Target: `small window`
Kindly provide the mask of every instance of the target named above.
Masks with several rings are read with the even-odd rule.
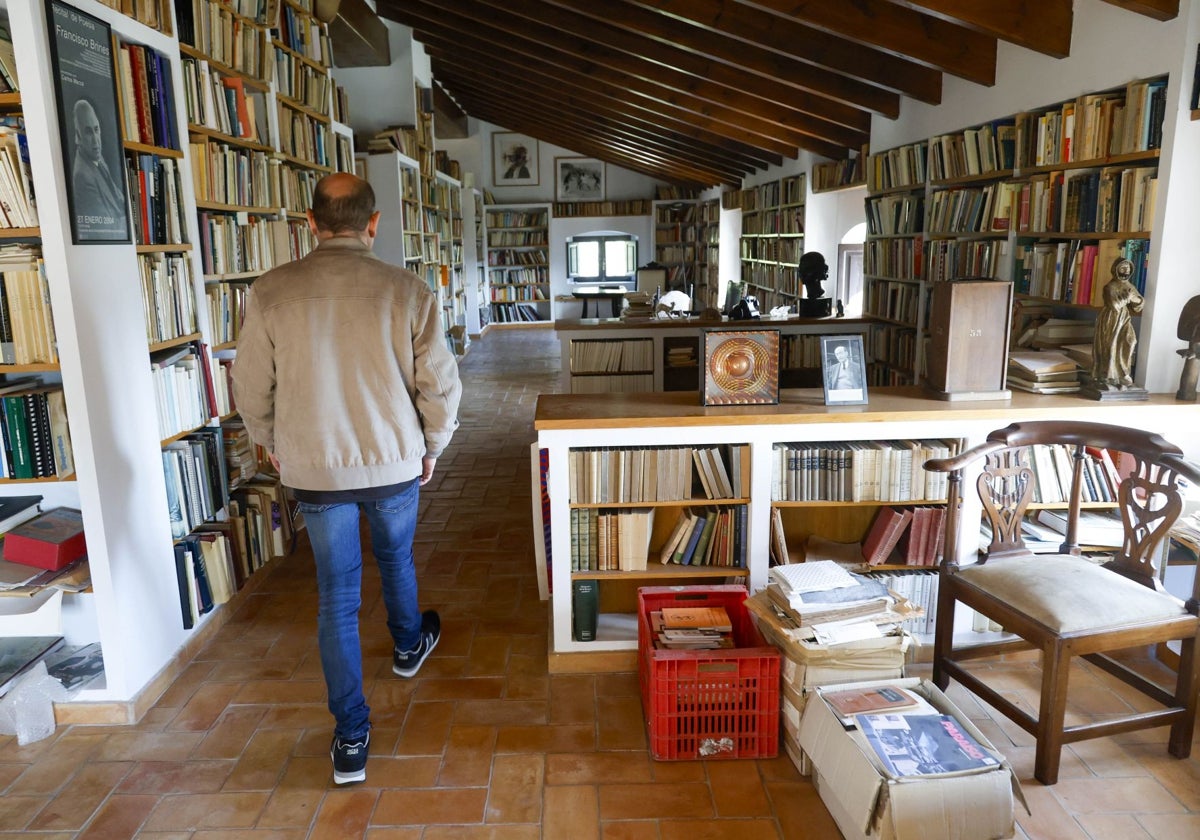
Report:
[[[637,254],[637,237],[629,234],[611,233],[588,233],[567,238],[567,256],[568,272],[571,282],[592,284],[618,282],[633,282],[636,276]]]

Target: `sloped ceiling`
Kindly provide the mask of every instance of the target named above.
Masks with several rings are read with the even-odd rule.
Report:
[[[1069,54],[1073,16],[1071,0],[713,0],[378,0],[379,15],[410,27],[429,55],[435,82],[469,115],[679,186],[740,185],[743,177],[804,151],[837,159],[867,143],[872,115],[897,117],[906,98],[938,105],[945,73],[985,85],[994,84],[998,39],[1057,58]],[[1178,14],[1179,0],[1106,0],[1131,12],[1167,21]]]

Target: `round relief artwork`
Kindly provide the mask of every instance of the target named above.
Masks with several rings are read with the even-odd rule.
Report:
[[[723,391],[731,395],[755,393],[767,384],[770,373],[770,362],[767,350],[759,343],[747,338],[736,337],[726,340],[711,354],[708,364],[713,383]]]

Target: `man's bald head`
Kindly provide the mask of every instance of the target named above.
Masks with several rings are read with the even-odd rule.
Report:
[[[360,234],[366,230],[375,210],[375,197],[373,189],[367,181],[349,173],[335,173],[321,178],[315,186],[311,211],[313,220],[319,231],[335,234]]]

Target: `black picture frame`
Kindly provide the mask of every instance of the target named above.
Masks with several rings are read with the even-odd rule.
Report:
[[[843,335],[821,336],[822,379],[825,405],[845,405],[866,404],[868,400],[866,362],[862,335]]]
[[[703,329],[702,333],[703,367],[701,371],[701,401],[704,406],[739,405],[766,405],[779,403],[779,373],[780,329],[743,330]]]
[[[120,130],[120,121],[111,28],[107,23],[58,0],[46,0],[52,72],[60,136],[73,244],[126,244],[131,242],[131,225]]]

